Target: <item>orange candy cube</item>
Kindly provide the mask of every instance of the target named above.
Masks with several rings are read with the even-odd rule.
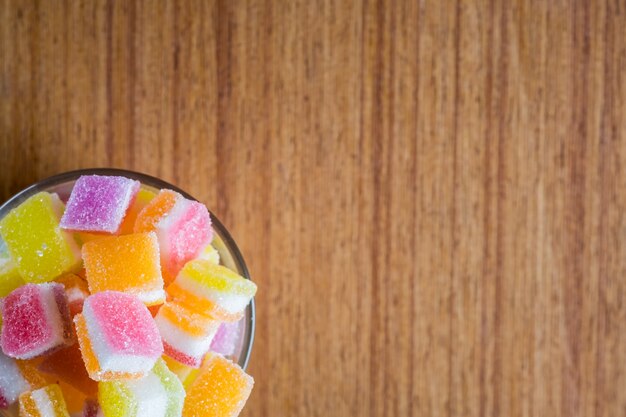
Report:
[[[107,290],[125,292],[136,296],[148,306],[160,304],[165,301],[164,283],[161,273],[159,250],[156,234],[150,232],[108,237],[86,243],[82,249],[83,257],[89,289],[92,294]]]
[[[209,353],[203,364],[199,374],[188,390],[182,414],[186,417],[235,417],[239,415],[250,395],[254,382],[253,378],[245,373],[239,366],[217,354]]]
[[[156,194],[152,191],[145,189],[140,189],[138,192],[134,201],[129,208],[123,221],[120,228],[120,234],[129,234],[133,233],[136,220],[140,212],[155,198]]]
[[[19,417],[70,417],[67,408],[60,386],[56,384],[52,384],[40,389],[23,393],[19,398]]]
[[[74,344],[73,346],[57,351],[45,358],[43,362],[38,366],[41,372],[53,375],[60,380],[87,395],[95,396],[97,392],[97,383],[90,378],[86,370],[78,344]]]
[[[155,230],[157,223],[173,208],[177,201],[181,196],[176,192],[169,190],[161,190],[159,194],[150,201],[137,216],[134,227],[134,233],[147,232]]]

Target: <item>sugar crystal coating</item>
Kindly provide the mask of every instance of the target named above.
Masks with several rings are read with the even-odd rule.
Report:
[[[211,343],[220,323],[202,314],[198,313],[176,302],[168,302],[162,306],[157,315],[155,321],[162,337],[166,355],[182,363],[192,367],[199,367],[204,356],[209,350]]]
[[[5,354],[18,359],[30,359],[74,342],[71,330],[71,324],[68,304],[62,285],[55,283],[45,284],[27,284],[11,292],[0,305],[3,320],[3,324],[0,336],[0,344]]]
[[[100,382],[98,398],[104,413],[104,417],[180,417],[182,409],[185,393],[181,383],[178,379],[167,367],[163,361],[159,360],[147,376],[139,380],[125,381],[121,380]]]
[[[158,360],[152,371],[159,379],[167,395],[167,406],[165,414],[165,417],[181,417],[184,400],[186,394],[182,384],[175,374],[171,371],[163,360]]]
[[[199,373],[199,369],[187,366],[176,360],[164,355],[162,358],[166,364],[169,369],[173,372],[182,383],[185,390],[189,388]]]
[[[176,300],[198,311],[224,321],[237,321],[243,316],[245,308],[256,292],[256,285],[251,281],[240,276],[226,267],[203,260],[195,260],[187,263],[178,275],[176,279],[167,289],[168,293]]]
[[[179,199],[168,215],[157,224],[156,231],[159,241],[163,269],[170,282],[187,262],[197,257],[212,239],[211,219],[207,209],[203,204],[183,198]]]
[[[0,350],[0,409],[5,409],[19,399],[19,395],[25,392],[45,385],[45,381],[28,364],[22,363],[5,355]]]
[[[160,266],[159,248],[156,235],[152,233],[139,233],[128,235],[107,237],[84,244],[82,250],[88,284],[91,294],[107,290],[123,291],[137,296],[147,305],[161,304],[165,298],[164,287]]]
[[[145,232],[149,232],[155,230],[157,224],[172,208],[178,199],[183,197],[173,191],[164,189],[159,192],[157,196],[152,199],[140,212],[137,217],[134,227],[134,233]]]
[[[20,275],[26,282],[47,282],[57,277],[63,273],[77,268],[80,263],[80,252],[73,236],[60,229],[59,220],[63,211],[63,205],[56,194],[41,192],[32,196],[8,213],[0,222],[0,235],[5,242],[11,258],[15,264]]]
[[[63,229],[74,231],[109,233],[115,233],[119,229],[126,212],[133,201],[140,186],[139,182],[124,177],[92,175],[88,176],[82,176],[76,181],[60,224]]]
[[[239,366],[217,354],[209,353],[203,364],[199,374],[188,390],[182,414],[186,417],[235,417],[239,415],[251,392],[254,382],[253,378],[245,373]]]
[[[19,417],[69,417],[69,413],[60,387],[56,383],[42,388],[21,394],[19,398],[20,406]]]
[[[141,188],[138,192],[135,199],[129,208],[124,218],[120,227],[120,234],[132,234],[134,229],[135,222],[140,212],[155,198],[157,194],[149,189]]]
[[[86,299],[82,314],[77,315],[74,319],[82,356],[89,374],[92,379],[100,381],[122,378],[141,378],[152,368],[155,362],[163,352],[162,341],[155,323],[146,306],[136,297],[120,292],[106,291],[92,295]]]
[[[199,256],[205,247],[211,242],[213,234],[209,212],[203,204],[185,198],[181,195],[169,190],[162,190],[142,211],[137,218],[135,232],[155,231],[158,237],[163,275],[167,283],[174,279],[185,263]]]
[[[126,294],[107,291],[88,298],[85,314],[94,319],[99,326],[100,333],[107,345],[115,351],[130,354],[159,356],[162,352],[160,338],[153,320],[146,307],[141,304],[137,298]]]

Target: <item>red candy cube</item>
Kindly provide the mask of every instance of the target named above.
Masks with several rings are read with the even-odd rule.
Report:
[[[73,343],[71,321],[67,298],[62,285],[55,283],[45,284],[27,284],[11,292],[2,302],[1,309],[3,324],[0,336],[0,344],[5,354],[11,357],[19,359],[30,359]]]

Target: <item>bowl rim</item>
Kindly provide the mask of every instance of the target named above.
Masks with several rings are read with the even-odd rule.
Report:
[[[135,171],[117,168],[87,168],[64,172],[45,178],[34,183],[14,194],[0,205],[0,218],[3,211],[12,206],[17,204],[38,190],[51,187],[75,180],[84,175],[94,175],[125,176],[160,189],[166,188],[178,192],[186,198],[199,201],[182,189],[166,181],[148,174]],[[218,232],[238,268],[246,279],[251,280],[250,274],[241,252],[231,234],[210,209],[208,209],[211,216],[212,225]],[[249,317],[242,343],[241,353],[238,363],[244,371],[249,363],[255,336],[256,309],[254,297],[247,307],[249,311]]]

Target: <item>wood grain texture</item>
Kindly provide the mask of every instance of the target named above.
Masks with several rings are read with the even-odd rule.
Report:
[[[626,416],[626,3],[617,0],[575,1],[420,0],[416,1],[36,1],[4,0],[0,4],[0,198],[4,199],[35,180],[66,170],[98,166],[121,167],[145,172],[175,183],[206,203],[232,231],[259,286],[257,338],[250,369],[257,382],[244,416],[580,416]]]

